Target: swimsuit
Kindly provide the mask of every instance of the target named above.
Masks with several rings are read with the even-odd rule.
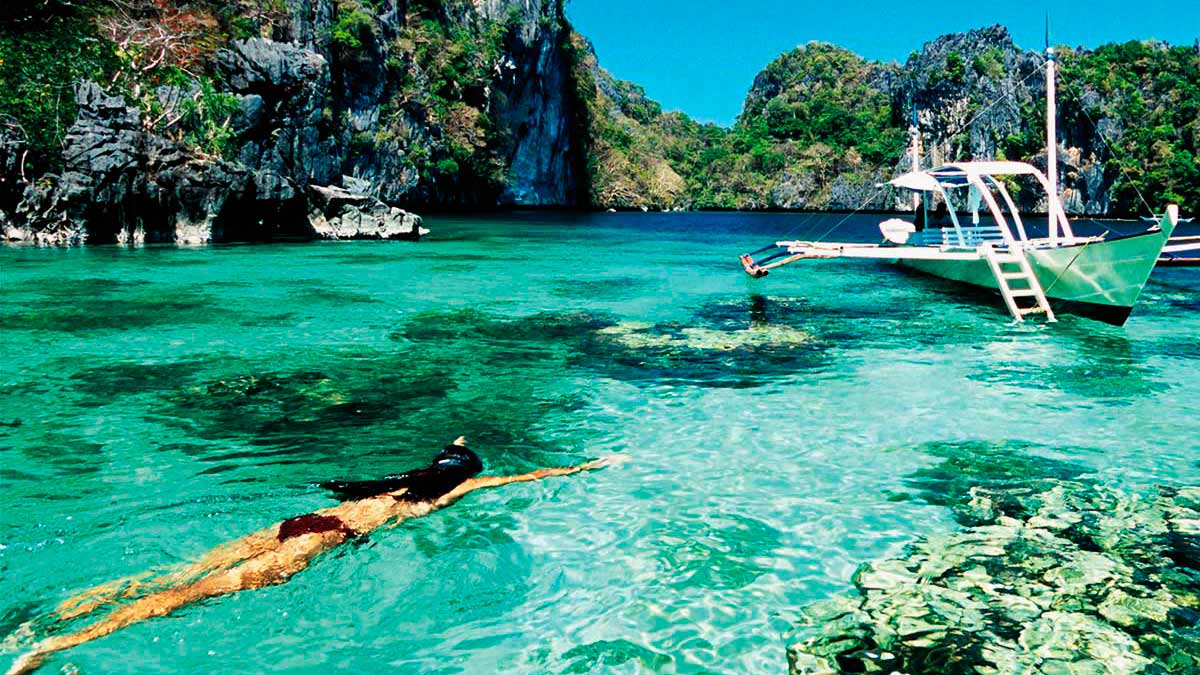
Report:
[[[284,520],[279,526],[277,537],[279,541],[283,542],[291,538],[306,534],[334,531],[344,532],[348,537],[359,534],[346,525],[342,519],[336,516],[327,516],[311,513]]]

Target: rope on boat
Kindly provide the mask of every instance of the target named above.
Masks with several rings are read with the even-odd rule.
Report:
[[[1049,293],[1053,288],[1070,269],[1090,244],[1092,240],[1088,238],[1075,254],[1072,259],[1055,278],[1049,287],[1045,288],[1043,293]]]

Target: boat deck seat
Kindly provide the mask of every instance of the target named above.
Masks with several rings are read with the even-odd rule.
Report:
[[[975,226],[962,228],[963,239],[961,243],[954,228],[933,228],[913,233],[909,239],[909,244],[920,246],[957,246],[964,245],[970,247],[975,247],[985,242],[996,242],[1003,241],[1003,236],[998,226]]]

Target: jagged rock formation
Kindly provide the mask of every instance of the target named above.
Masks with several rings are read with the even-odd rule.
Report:
[[[189,244],[286,236],[388,237],[421,231],[407,216],[392,217],[392,208],[473,208],[509,205],[575,206],[583,150],[571,138],[574,102],[561,0],[410,0],[287,0],[281,4],[246,2],[233,9],[208,0],[129,3],[135,10],[88,14],[108,0],[89,0],[53,10],[65,13],[85,32],[117,18],[131,22],[184,22],[184,9],[205,18],[198,25],[185,25],[195,40],[218,45],[203,59],[182,51],[175,59],[193,59],[185,73],[203,72],[182,85],[157,85],[163,78],[179,79],[180,70],[143,70],[118,63],[97,66],[107,85],[85,80],[76,87],[77,117],[61,140],[62,151],[22,178],[28,141],[11,132],[0,138],[0,214],[5,239],[45,244],[174,242]],[[380,217],[312,220],[326,205],[309,203],[320,187],[352,186],[354,192],[378,201],[363,211]],[[25,41],[37,32],[18,26],[15,38]]]
[[[938,161],[950,161],[960,158],[1003,156],[1005,139],[1044,119],[1022,119],[1023,109],[1044,105],[1045,93],[1042,56],[1034,52],[1018,50],[1004,27],[992,27],[940,37],[913,54],[885,89],[901,112],[916,108],[926,151]]]
[[[428,232],[420,226],[421,218],[395,207],[391,207],[368,195],[355,193],[341,188],[332,187],[310,186],[310,211],[308,215],[309,223],[315,233],[325,239],[373,239],[416,240]]]

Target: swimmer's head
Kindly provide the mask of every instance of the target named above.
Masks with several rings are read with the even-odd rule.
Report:
[[[427,468],[413,471],[404,474],[401,485],[408,488],[404,495],[396,498],[406,501],[431,501],[443,496],[465,481],[479,474],[483,469],[482,462],[476,454],[465,446],[465,438],[459,437],[455,442],[447,446],[438,454]]]
[[[389,476],[381,480],[356,482],[334,481],[321,484],[342,499],[363,499],[380,495],[387,492],[404,491],[394,498],[402,501],[415,502],[436,500],[467,480],[479,474],[484,468],[479,457],[465,445],[465,438],[460,437],[439,453],[427,467]]]
[[[465,438],[461,436],[451,444],[445,447],[434,460],[431,468],[437,469],[462,475],[463,480],[475,476],[483,470],[483,466],[479,457],[465,445]]]

